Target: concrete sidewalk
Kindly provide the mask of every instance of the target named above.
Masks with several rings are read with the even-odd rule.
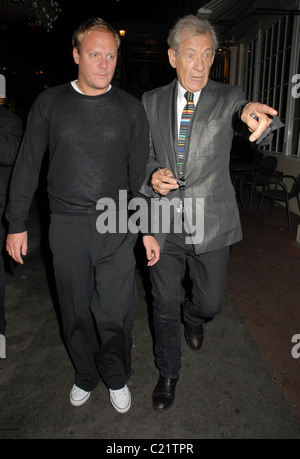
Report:
[[[110,404],[107,388],[100,382],[85,405],[75,408],[69,403],[69,392],[73,383],[73,369],[61,338],[54,291],[51,287],[51,268],[48,272],[43,253],[40,249],[40,230],[37,217],[34,213],[29,227],[30,251],[23,266],[13,266],[13,274],[7,275],[7,357],[0,370],[0,439],[152,439],[156,441],[166,439],[180,440],[197,439],[300,439],[300,424],[287,401],[229,292],[226,296],[222,313],[205,326],[205,337],[203,347],[198,353],[192,352],[185,342],[182,329],[182,369],[176,392],[176,401],[172,408],[164,413],[155,412],[152,407],[151,395],[159,374],[154,364],[153,344],[149,320],[150,315],[146,300],[147,292],[144,273],[137,269],[137,279],[139,290],[139,306],[133,331],[132,374],[129,384],[132,396],[132,406],[129,412],[123,415],[117,413]]]

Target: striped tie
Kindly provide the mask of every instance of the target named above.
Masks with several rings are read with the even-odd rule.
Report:
[[[195,109],[195,106],[193,101],[194,97],[193,93],[187,91],[185,94],[185,98],[187,99],[187,103],[184,108],[182,114],[181,122],[180,127],[178,143],[178,162],[179,174],[183,176],[183,169],[185,150],[185,146],[187,134],[189,127],[189,125]]]

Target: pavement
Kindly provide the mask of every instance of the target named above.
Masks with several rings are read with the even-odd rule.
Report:
[[[147,274],[141,254],[137,248],[138,265],[136,275],[139,292],[139,303],[133,331],[132,374],[128,384],[132,395],[132,407],[127,414],[118,414],[111,405],[107,388],[100,382],[85,405],[73,408],[69,401],[69,393],[73,383],[74,372],[62,340],[57,304],[48,249],[42,242],[47,239],[37,213],[33,208],[29,223],[29,252],[22,267],[10,263],[10,270],[7,274],[6,299],[7,333],[7,358],[2,361],[0,371],[0,439],[102,439],[112,448],[134,439],[137,443],[147,439],[149,444],[168,442],[172,444],[192,442],[195,446],[200,439],[300,439],[300,422],[291,407],[276,378],[233,298],[227,289],[222,311],[215,319],[205,325],[204,347],[198,352],[191,351],[185,342],[182,328],[182,368],[174,405],[165,414],[153,411],[151,395],[158,378],[158,372],[154,363],[151,321],[151,303],[149,295]]]

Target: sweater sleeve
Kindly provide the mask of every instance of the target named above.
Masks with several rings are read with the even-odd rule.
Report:
[[[33,105],[28,116],[27,127],[19,152],[14,169],[10,188],[9,201],[6,213],[6,217],[9,223],[9,234],[24,232],[26,229],[26,222],[34,194],[38,184],[39,175],[43,158],[48,145],[48,126],[47,113],[49,109],[49,101],[44,92],[36,100]]]
[[[131,151],[129,165],[129,184],[132,198],[137,198],[144,201],[141,206],[140,220],[140,229],[142,234],[146,235],[150,234],[150,230],[151,200],[140,193],[140,189],[146,177],[150,150],[150,133],[148,121],[144,107],[140,104],[140,110],[133,128],[132,130]]]
[[[152,140],[151,131],[150,129],[150,150],[148,159],[147,164],[145,170],[144,180],[141,185],[140,192],[143,196],[150,198],[151,197],[159,197],[152,189],[151,184],[152,174],[159,168],[165,166],[158,163],[156,159]],[[142,96],[142,103],[145,108],[147,114],[147,93]]]
[[[139,112],[135,120],[131,133],[130,155],[129,162],[129,185],[131,194],[133,198],[139,196],[139,190],[144,180],[146,172],[146,166],[148,161],[150,144],[149,133],[149,126],[145,111],[142,105],[140,105]]]

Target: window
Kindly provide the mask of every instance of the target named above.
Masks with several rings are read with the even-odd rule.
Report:
[[[254,81],[256,68],[255,67],[255,58],[257,43],[257,41],[253,41],[248,45],[247,54],[247,61],[246,82],[246,95],[248,100],[255,100],[254,89]]]
[[[297,34],[298,38],[296,55],[295,64],[293,71],[293,76],[295,77],[295,81],[293,83],[294,88],[292,89],[291,106],[291,120],[290,118],[291,131],[290,154],[295,157],[296,155],[300,160],[300,38],[298,32]]]
[[[298,36],[293,31],[297,24],[298,18],[291,15],[282,18],[265,31],[259,30],[256,38],[252,42],[248,44],[246,49],[247,53],[245,81],[245,89],[248,100],[256,100],[271,106],[278,110],[279,116],[282,122],[293,126],[292,133],[290,137],[290,143],[287,149],[286,134],[286,127],[278,130],[274,136],[272,143],[267,149],[276,152],[291,155],[300,159],[299,142],[300,117],[299,108],[300,101],[297,103],[289,103],[291,87],[292,71],[292,48],[293,38]],[[299,36],[296,45],[299,53]],[[299,66],[299,54],[298,55],[298,68]]]

